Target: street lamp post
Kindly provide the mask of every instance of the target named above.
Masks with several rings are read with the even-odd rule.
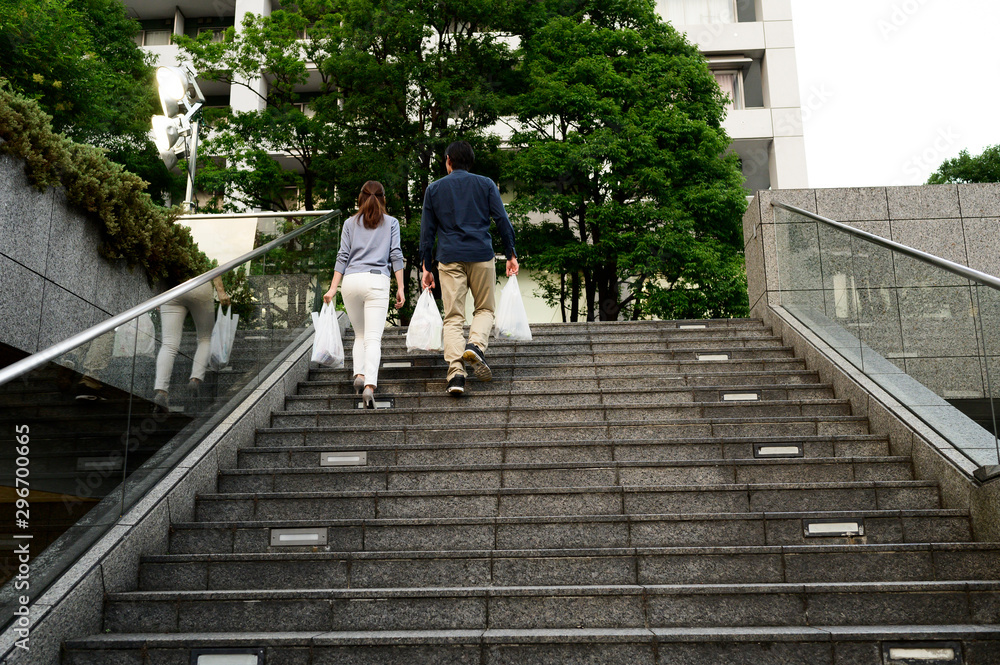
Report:
[[[179,155],[184,155],[188,163],[186,197],[182,205],[187,213],[195,210],[194,196],[194,180],[196,167],[198,136],[198,122],[193,120],[196,113],[203,107],[205,100],[194,75],[187,70],[179,67],[158,67],[156,76],[163,114],[152,117],[154,140],[161,158],[169,170],[177,165]]]

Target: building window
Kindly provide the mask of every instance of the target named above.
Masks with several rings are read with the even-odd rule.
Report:
[[[734,0],[657,0],[657,9],[664,20],[679,25],[687,25],[717,23],[735,23],[738,19]]]
[[[728,70],[713,70],[713,75],[722,91],[729,99],[725,107],[730,110],[739,110],[744,108],[744,104],[742,80],[742,76],[740,71]]]
[[[172,32],[169,30],[141,30],[135,35],[134,40],[137,45],[142,46],[153,46],[170,45],[172,38]]]

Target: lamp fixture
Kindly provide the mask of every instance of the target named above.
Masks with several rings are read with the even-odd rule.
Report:
[[[161,159],[168,169],[173,169],[177,164],[181,155],[188,159],[188,174],[186,195],[183,205],[187,212],[194,212],[195,206],[193,199],[198,135],[198,123],[192,119],[204,105],[205,99],[194,74],[183,67],[157,67],[156,74],[157,85],[163,113],[152,117],[152,125],[154,141]]]

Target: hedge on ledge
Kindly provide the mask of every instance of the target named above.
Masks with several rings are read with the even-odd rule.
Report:
[[[0,86],[0,152],[24,159],[27,178],[39,191],[51,186],[63,186],[68,202],[94,215],[100,220],[102,232],[101,254],[111,260],[124,259],[130,267],[140,266],[146,270],[150,280],[184,281],[210,269],[212,264],[194,242],[187,227],[174,223],[181,211],[179,207],[165,208],[154,203],[146,191],[148,183],[107,158],[103,150],[93,146],[75,143],[52,130],[51,117],[44,113],[34,101]]]

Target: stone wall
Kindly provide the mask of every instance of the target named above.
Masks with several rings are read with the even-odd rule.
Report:
[[[100,221],[67,204],[63,190],[49,187],[41,193],[28,183],[21,160],[0,154],[0,343],[30,354],[46,348],[156,295],[142,269],[129,269],[123,261],[112,262],[100,256]]]
[[[777,296],[778,279],[772,201],[780,201],[920,250],[995,276],[1000,275],[1000,183],[898,187],[783,190],[757,192],[744,218],[744,237],[748,271],[751,311],[759,317],[759,307],[780,302]]]

